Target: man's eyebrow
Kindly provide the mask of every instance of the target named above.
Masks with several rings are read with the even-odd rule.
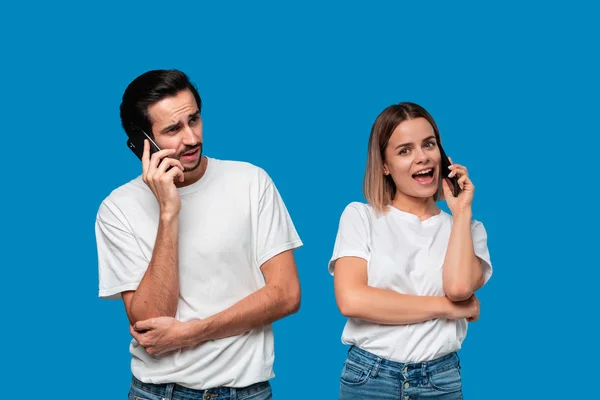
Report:
[[[160,131],[161,133],[165,133],[174,128],[177,128],[181,126],[181,122],[177,121],[179,122],[176,122],[167,126]],[[194,112],[188,115],[188,118],[193,117],[199,117],[200,113],[200,111],[199,109]]]
[[[399,149],[397,148],[408,146],[412,144],[413,143],[404,143],[397,145],[395,149]],[[432,139],[435,139],[435,135],[432,135],[428,137],[423,139],[422,142],[425,142]]]
[[[161,130],[161,133],[165,133],[174,128],[176,128],[180,126],[181,124],[182,123],[178,121],[178,122],[172,124],[167,126]]]

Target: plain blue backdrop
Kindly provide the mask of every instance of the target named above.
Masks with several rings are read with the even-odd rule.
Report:
[[[305,244],[296,254],[304,297],[299,313],[275,323],[276,347],[274,394],[275,399],[336,399],[346,348],[339,340],[345,320],[338,312],[327,267],[342,210],[350,201],[363,201],[361,188],[370,124],[387,105],[410,100],[427,107],[439,125],[446,150],[454,161],[466,165],[476,186],[474,217],[486,225],[495,275],[480,292],[482,318],[471,326],[461,352],[466,399],[594,398],[597,359],[598,249],[597,216],[599,48],[598,8],[575,1],[555,3],[369,2],[363,3],[288,2],[155,3],[61,2],[4,4],[0,10],[2,189],[2,323],[3,396],[22,398],[125,399],[130,381],[127,321],[121,301],[99,300],[94,222],[99,204],[113,189],[140,174],[140,163],[125,145],[126,137],[119,124],[119,105],[124,88],[134,77],[152,68],[182,68],[197,85],[203,100],[205,154],[213,157],[249,161],[266,169],[277,185]]]

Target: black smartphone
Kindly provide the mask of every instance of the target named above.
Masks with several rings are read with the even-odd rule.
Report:
[[[150,156],[156,152],[161,150],[158,146],[152,139],[152,138],[141,129],[133,125],[132,124],[133,131],[132,136],[128,138],[127,143],[128,148],[141,160],[143,155],[144,147],[144,140],[147,139],[150,144]]]
[[[441,155],[441,164],[440,179],[448,179],[450,182],[450,187],[452,191],[454,196],[457,197],[461,190],[458,184],[458,178],[455,174],[452,178],[448,178],[448,174],[452,171],[448,168],[451,164],[447,156],[440,143],[438,145]]]

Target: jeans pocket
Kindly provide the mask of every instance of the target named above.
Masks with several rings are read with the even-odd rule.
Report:
[[[140,388],[132,386],[128,394],[128,400],[162,400],[163,398],[162,396],[142,390]]]
[[[240,400],[272,400],[272,389],[270,385],[270,384],[263,389],[249,395],[250,396],[241,397]]]
[[[348,385],[361,385],[367,382],[369,378],[371,373],[372,367],[367,366],[354,362],[350,360],[346,360],[342,371],[341,378],[341,382]]]
[[[462,388],[462,381],[460,371],[458,367],[453,368],[440,371],[436,371],[429,375],[428,380],[432,388],[439,391],[445,392],[449,392],[460,391]]]

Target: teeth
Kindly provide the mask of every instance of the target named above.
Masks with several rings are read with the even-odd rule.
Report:
[[[426,169],[428,170],[424,170],[417,173],[414,175],[419,175],[426,174],[432,171],[432,169]]]

